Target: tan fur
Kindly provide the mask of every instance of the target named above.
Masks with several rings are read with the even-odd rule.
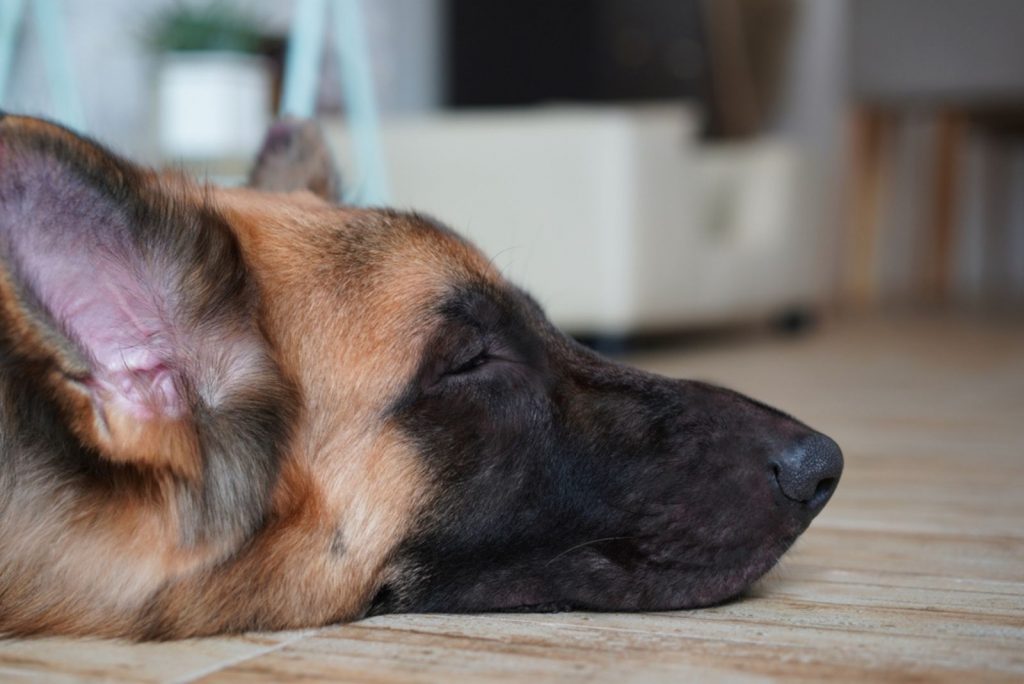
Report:
[[[315,201],[307,195],[287,198],[237,190],[218,194],[221,207],[237,231],[264,292],[275,293],[266,299],[265,322],[286,367],[295,371],[307,408],[274,500],[279,519],[225,573],[207,574],[176,588],[159,608],[177,635],[236,629],[259,624],[289,627],[354,618],[383,581],[381,574],[390,551],[411,525],[430,488],[413,452],[392,427],[379,421],[382,410],[395,399],[413,372],[432,322],[426,313],[444,288],[458,275],[497,278],[487,261],[459,240],[415,225],[384,225],[392,219],[369,212],[342,211]],[[377,246],[389,259],[375,263],[371,273],[348,267],[322,253],[323,235],[346,230],[357,219],[364,221],[359,230],[379,230]],[[339,538],[346,549],[340,555],[335,547]]]
[[[414,372],[433,323],[431,304],[458,278],[497,279],[489,263],[463,241],[410,216],[334,207],[307,193],[274,195],[245,190],[198,189],[172,175],[148,176],[154,190],[213,207],[222,215],[237,238],[259,293],[258,325],[279,367],[300,395],[300,412],[272,494],[266,522],[254,537],[182,546],[180,523],[171,500],[177,479],[200,479],[198,446],[188,423],[139,424],[115,415],[98,415],[76,386],[74,358],[50,379],[73,431],[113,461],[133,466],[116,498],[107,500],[58,482],[41,482],[13,495],[12,517],[0,522],[0,557],[20,559],[0,568],[0,631],[167,638],[241,630],[297,627],[357,617],[384,580],[382,573],[390,554],[429,499],[432,485],[411,448],[384,416]],[[0,309],[18,344],[34,348],[40,357],[64,357],[26,317],[10,282],[0,277]],[[18,124],[37,131],[46,124],[22,119]],[[46,135],[68,135],[50,127]]]
[[[486,261],[458,239],[418,225],[388,225],[390,216],[334,208],[303,195],[286,197],[236,190],[218,192],[219,206],[234,227],[266,297],[263,320],[284,368],[292,370],[303,393],[306,410],[274,498],[275,520],[235,561],[189,578],[161,597],[154,611],[161,617],[151,628],[157,634],[180,636],[258,626],[293,627],[355,618],[384,579],[381,574],[390,551],[412,523],[431,488],[410,447],[380,416],[410,378],[431,326],[430,305],[457,275],[496,278]],[[322,251],[323,236],[347,230],[357,221],[386,259],[374,262],[370,272],[346,265]]]

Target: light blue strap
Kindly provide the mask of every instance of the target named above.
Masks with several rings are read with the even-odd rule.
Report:
[[[316,101],[322,55],[327,5],[327,0],[298,0],[291,26],[287,49],[284,79],[284,90],[280,106],[280,115],[290,115],[303,118],[311,118],[315,115]]]
[[[54,118],[66,125],[80,131],[84,130],[85,118],[72,73],[59,0],[34,0],[31,4],[33,10],[51,94]],[[0,102],[4,100],[14,65],[14,53],[18,31],[24,16],[25,0],[0,0]]]
[[[298,0],[291,26],[288,44],[280,114],[308,118],[314,117],[328,11],[332,15],[335,46],[346,109],[347,124],[352,140],[357,174],[354,181],[345,183],[345,202],[364,206],[384,205],[388,198],[387,181],[379,133],[378,117],[364,23],[359,0]]]
[[[334,0],[334,34],[349,128],[353,141],[355,159],[360,176],[357,183],[350,185],[345,200],[362,206],[378,206],[386,204],[388,199],[387,179],[380,140],[376,102],[366,35],[366,27],[358,0]]]
[[[0,0],[0,103],[3,103],[13,66],[14,53],[17,33],[24,11],[24,0]]]
[[[59,0],[34,0],[32,4],[35,10],[35,17],[47,73],[50,84],[55,117],[62,123],[79,131],[84,131],[85,119],[73,76]]]

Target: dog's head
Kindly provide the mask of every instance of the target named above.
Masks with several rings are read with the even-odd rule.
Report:
[[[734,596],[769,569],[828,501],[841,474],[842,458],[834,442],[786,415],[721,387],[654,376],[600,358],[554,329],[533,300],[505,280],[479,252],[448,229],[420,215],[336,206],[305,191],[286,194],[198,187],[179,177],[147,172],[54,125],[10,115],[0,121],[0,562],[1,631],[53,631],[162,636],[319,624],[374,612],[539,609],[649,610],[703,606]],[[305,135],[287,127],[274,132],[260,165],[306,186],[332,187],[319,168],[283,173]]]

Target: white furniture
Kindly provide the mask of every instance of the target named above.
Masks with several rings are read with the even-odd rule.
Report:
[[[698,144],[695,115],[681,105],[650,107],[558,107],[441,114],[383,122],[381,132],[394,205],[430,213],[475,241],[510,278],[534,294],[558,325],[577,333],[619,335],[775,315],[788,308],[813,306],[824,293],[820,257],[800,218],[800,167],[795,151],[781,142],[766,141],[720,147]],[[342,121],[325,125],[345,170],[351,168],[352,155]]]

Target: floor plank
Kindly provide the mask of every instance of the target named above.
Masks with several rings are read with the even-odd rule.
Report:
[[[272,652],[304,636],[306,632],[283,632],[279,633],[161,643],[136,644],[109,640],[47,638],[0,641],[0,681],[8,679],[32,679],[49,682],[100,681],[162,682],[192,680],[236,663]]]
[[[785,559],[742,600],[706,610],[659,614],[562,614],[558,615],[394,616],[305,632],[143,645],[96,641],[34,640],[0,642],[0,680],[289,681],[455,682],[485,679],[504,681],[760,681],[777,678],[848,680],[1020,681],[1024,676],[1024,323],[965,318],[920,318],[837,322],[798,340],[766,338],[695,351],[646,354],[635,362],[666,374],[715,380],[780,406],[835,437],[844,449],[848,465],[835,499]]]

